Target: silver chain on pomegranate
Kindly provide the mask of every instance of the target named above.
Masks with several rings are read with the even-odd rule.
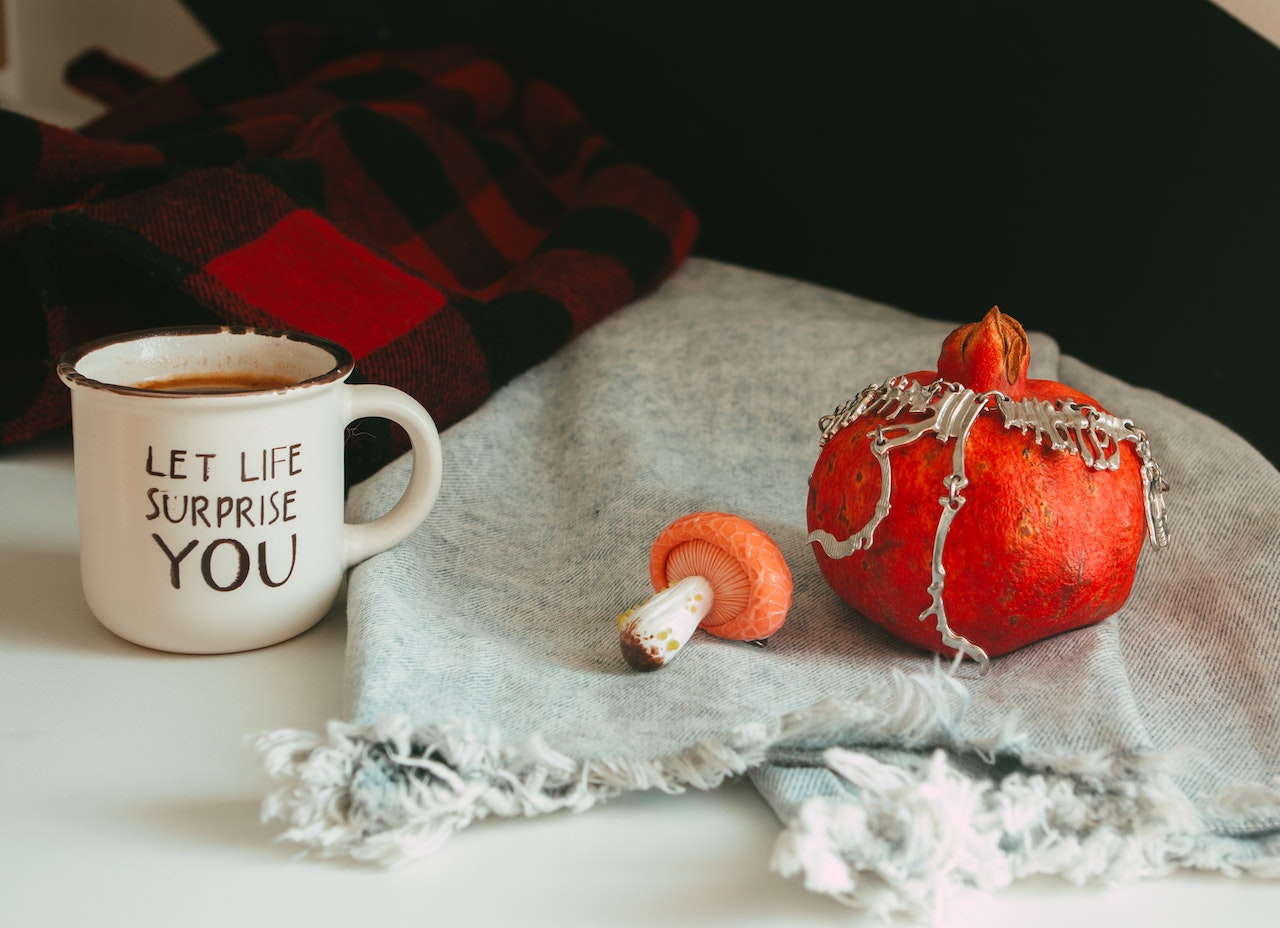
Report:
[[[1088,405],[1065,400],[1013,399],[997,391],[978,393],[958,383],[940,379],[926,385],[904,375],[890,378],[883,386],[873,383],[819,421],[820,445],[870,412],[886,419],[867,435],[881,471],[880,497],[867,524],[843,541],[820,528],[810,533],[807,540],[819,543],[829,558],[838,559],[871,546],[874,532],[890,510],[891,470],[888,452],[932,433],[940,442],[955,441],[951,472],[942,480],[946,494],[938,500],[942,508],[935,534],[929,588],[932,604],[919,615],[921,621],[934,616],[943,644],[979,662],[981,675],[986,673],[990,662],[985,650],[950,629],[942,599],[945,577],[943,552],[952,521],[965,502],[963,491],[969,483],[963,459],[969,431],[980,414],[993,407],[1001,413],[1005,427],[1033,433],[1037,445],[1047,442],[1053,451],[1078,455],[1086,466],[1096,470],[1119,470],[1121,442],[1131,441],[1141,462],[1147,535],[1156,547],[1169,544],[1164,495],[1170,489],[1152,455],[1146,433],[1134,423]],[[925,415],[919,420],[903,423],[893,422],[904,410]]]

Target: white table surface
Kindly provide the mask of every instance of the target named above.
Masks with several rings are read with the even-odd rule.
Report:
[[[580,814],[483,822],[456,836],[433,856],[399,870],[304,857],[259,821],[259,803],[273,786],[246,740],[254,732],[286,726],[316,730],[343,712],[342,667],[345,629],[341,603],[311,631],[275,647],[238,655],[194,657],[157,653],[123,642],[95,622],[80,593],[71,440],[65,432],[0,455],[0,926],[279,926],[424,925],[627,926],[631,925],[786,926],[879,924],[768,870],[770,850],[781,825],[746,781],[709,793],[633,795]],[[960,908],[948,924],[996,926],[1272,926],[1280,923],[1280,882],[1186,874],[1132,886],[1082,889],[1045,878]]]

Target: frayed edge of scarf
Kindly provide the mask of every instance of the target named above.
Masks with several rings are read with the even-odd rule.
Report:
[[[1035,757],[1026,752],[1014,721],[994,739],[964,741],[955,737],[968,700],[963,683],[935,668],[934,674],[894,674],[888,688],[853,700],[826,700],[767,724],[744,725],[720,740],[702,742],[659,759],[573,759],[535,737],[512,745],[463,721],[416,727],[407,716],[388,716],[366,725],[331,722],[324,737],[294,729],[263,733],[253,741],[270,776],[285,783],[262,803],[263,822],[284,824],[280,839],[302,845],[302,852],[400,866],[435,852],[456,832],[482,819],[583,811],[627,791],[709,789],[765,763],[823,765],[842,781],[849,797],[805,799],[784,824],[768,865],[783,877],[801,877],[807,889],[890,920],[895,915],[938,920],[967,896],[997,890],[1025,877],[1049,873],[1074,883],[1117,883],[1163,875],[1181,867],[1280,878],[1280,843],[1249,855],[1230,839],[1214,836],[1171,776],[1178,759],[1172,755],[1120,758],[1102,753]],[[954,754],[976,756],[1004,775],[976,776],[960,768],[947,750],[913,750],[924,743],[946,743]],[[877,759],[877,750],[829,745],[853,730],[865,745],[894,745],[892,763]]]
[[[802,802],[775,845],[770,867],[785,877],[801,876],[807,888],[887,919],[900,914],[944,923],[949,910],[970,894],[992,892],[1023,878],[1047,873],[1076,884],[1125,882],[1166,874],[1182,866],[1207,866],[1208,860],[1195,861],[1196,835],[1202,833],[1199,817],[1184,795],[1160,769],[1159,761],[1073,760],[1076,773],[1023,769],[996,780],[976,779],[957,768],[944,750],[922,755],[915,766],[884,763],[869,754],[834,747],[823,754],[824,763],[857,795],[852,801],[815,797]]]
[[[287,784],[267,797],[262,806],[262,821],[285,823],[281,838],[324,856],[345,856],[386,865],[402,865],[435,852],[454,833],[484,818],[534,816],[560,811],[580,812],[625,792],[655,790],[678,794],[691,788],[710,790],[761,762],[776,733],[764,724],[743,726],[721,741],[698,743],[682,751],[651,761],[621,758],[574,760],[535,737],[518,744],[501,744],[494,733],[482,737],[465,721],[416,728],[407,716],[386,716],[369,725],[329,722],[326,739],[305,731],[283,730],[261,734],[253,741],[270,776]]]
[[[964,710],[958,683],[937,675],[916,677],[898,686],[897,716],[884,716],[886,727],[903,735],[889,763],[877,757],[879,750],[834,746],[822,751],[822,764],[841,782],[845,798],[813,797],[798,804],[775,844],[769,867],[784,877],[801,877],[806,888],[890,922],[898,915],[945,925],[983,896],[1027,877],[1049,874],[1075,885],[1128,883],[1169,874],[1180,869],[1213,871],[1230,876],[1280,878],[1280,838],[1245,842],[1213,833],[1173,777],[1183,759],[1182,752],[1120,756],[1099,751],[1067,756],[1028,753],[1013,721],[999,737],[983,743],[950,740]],[[958,755],[974,753],[990,765],[990,775],[976,776],[955,764]],[[911,750],[925,740],[949,742],[951,750]],[[919,713],[924,704],[936,709],[931,722]],[[915,726],[902,726],[904,714],[917,718]]]

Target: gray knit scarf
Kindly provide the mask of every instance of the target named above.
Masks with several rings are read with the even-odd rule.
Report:
[[[908,648],[852,612],[822,581],[805,530],[806,483],[818,452],[818,420],[872,381],[934,366],[941,340],[952,327],[816,286],[694,259],[661,289],[592,329],[550,360],[521,376],[446,434],[442,502],[407,542],[354,569],[349,584],[347,670],[351,714],[322,734],[278,730],[257,740],[267,767],[283,784],[264,806],[286,837],[318,852],[390,863],[433,852],[453,833],[481,818],[587,809],[624,791],[712,789],[731,777],[748,776],[776,811],[782,830],[769,866],[839,900],[878,912],[928,912],[954,890],[994,890],[1024,876],[1049,873],[1075,881],[1135,879],[1187,867],[1280,876],[1280,473],[1234,434],[1201,414],[1060,355],[1052,339],[1033,334],[1033,375],[1066,381],[1147,430],[1168,482],[1172,544],[1144,550],[1131,600],[1111,619],[993,660],[988,675]],[[698,633],[680,659],[655,673],[637,674],[620,657],[615,617],[648,593],[647,551],[656,533],[676,517],[697,510],[735,511],[765,529],[780,544],[795,577],[795,598],[788,622],[763,649]],[[364,520],[385,511],[405,485],[410,464],[403,458],[352,491],[351,517]],[[987,307],[957,307],[957,315],[975,317]]]

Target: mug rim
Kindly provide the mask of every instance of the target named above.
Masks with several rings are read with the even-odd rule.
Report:
[[[56,366],[57,375],[69,386],[90,388],[121,395],[179,399],[220,397],[224,399],[238,396],[277,395],[319,385],[345,380],[354,370],[354,358],[350,351],[335,341],[319,336],[295,330],[241,325],[212,325],[168,326],[134,330],[101,337],[75,345],[63,352]],[[299,342],[325,350],[333,359],[333,364],[326,372],[293,383],[256,389],[213,394],[179,390],[163,391],[95,379],[80,372],[78,366],[83,359],[94,352],[112,346],[154,338],[221,334],[261,336]]]

